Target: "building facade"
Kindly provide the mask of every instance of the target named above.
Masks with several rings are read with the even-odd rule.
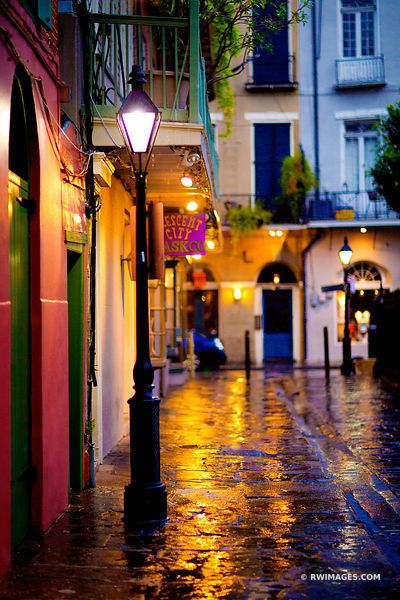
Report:
[[[0,304],[0,395],[1,447],[3,466],[0,477],[0,571],[4,571],[10,564],[12,550],[29,534],[45,531],[67,505],[70,488],[81,489],[84,476],[83,438],[74,434],[83,430],[85,381],[85,285],[84,281],[86,231],[83,188],[82,156],[73,125],[68,119],[60,121],[60,103],[66,91],[60,76],[58,47],[57,2],[0,2],[0,56],[2,71],[0,86],[1,118],[0,184],[2,201],[0,205],[0,276],[2,282]],[[74,353],[68,353],[74,343]]]
[[[232,364],[244,362],[245,332],[250,331],[252,360],[259,365],[269,360],[279,359],[300,361],[303,357],[303,274],[302,253],[312,238],[312,232],[299,222],[284,222],[279,214],[280,177],[283,158],[298,152],[300,140],[298,78],[299,59],[298,46],[298,25],[290,18],[297,6],[297,2],[287,2],[287,23],[272,40],[273,52],[256,48],[241,74],[231,80],[235,98],[235,110],[232,136],[218,139],[218,148],[220,159],[220,184],[224,237],[223,253],[209,253],[204,261],[198,265],[198,269],[209,269],[215,281],[208,283],[215,289],[214,296],[218,306],[218,332],[225,345],[228,358]],[[272,212],[272,223],[237,239],[229,226],[229,209],[239,207],[254,208],[257,204]],[[214,117],[218,133],[224,133],[223,116],[216,101],[213,105]],[[236,288],[240,297],[235,299],[233,293]],[[192,290],[194,284],[189,282],[187,290]],[[198,289],[197,293],[201,300],[202,294]]]
[[[301,58],[299,73],[300,97],[300,135],[304,150],[319,178],[319,189],[308,197],[307,220],[318,232],[318,238],[307,254],[305,264],[307,331],[307,358],[314,363],[322,356],[322,327],[329,327],[330,355],[335,362],[340,360],[344,321],[344,294],[340,291],[323,292],[321,288],[343,282],[343,271],[337,255],[346,235],[353,252],[349,273],[354,279],[355,290],[351,297],[350,320],[353,356],[368,357],[369,323],[372,301],[384,290],[397,289],[400,283],[397,262],[400,240],[398,215],[376,194],[369,171],[373,166],[379,142],[376,126],[378,118],[385,115],[387,105],[399,100],[400,54],[395,41],[397,34],[396,24],[400,17],[400,6],[396,1],[362,0],[337,0],[328,3],[316,2],[305,27],[301,28],[299,39]]]

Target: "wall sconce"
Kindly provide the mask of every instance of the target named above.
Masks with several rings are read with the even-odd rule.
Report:
[[[271,237],[282,237],[283,235],[283,231],[278,229],[279,230],[274,230],[272,229],[268,232]]]
[[[186,174],[182,176],[180,180],[182,185],[185,187],[189,188],[193,186],[193,182],[192,178],[188,175],[186,175]]]
[[[280,275],[276,273],[273,276],[273,282],[276,286],[277,285],[280,283]]]
[[[240,287],[234,287],[233,290],[233,297],[236,302],[242,298],[242,291]]]

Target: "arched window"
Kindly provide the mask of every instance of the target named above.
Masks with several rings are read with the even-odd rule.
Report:
[[[365,261],[360,261],[349,266],[347,270],[348,275],[352,276],[356,281],[381,281],[382,277],[380,272],[376,266],[372,263]]]

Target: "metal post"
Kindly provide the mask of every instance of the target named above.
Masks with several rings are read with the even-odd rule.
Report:
[[[191,329],[188,333],[188,341],[189,357],[190,373],[190,377],[193,378],[194,376],[195,371],[194,356],[194,333]]]
[[[324,358],[325,376],[328,381],[330,378],[330,367],[329,348],[328,331],[328,327],[325,326],[323,329],[324,347]]]
[[[350,286],[348,280],[348,272],[346,268],[344,268],[344,281],[345,303],[345,321],[344,325],[343,348],[343,361],[341,367],[341,371],[342,375],[350,375],[355,373],[355,369],[354,364],[352,360],[351,349],[351,341],[349,327],[350,305]]]
[[[167,515],[167,495],[165,486],[160,482],[160,444],[159,421],[159,398],[153,396],[153,387],[154,371],[150,360],[149,339],[148,287],[146,215],[146,172],[142,171],[139,154],[140,168],[135,172],[136,184],[136,360],[133,371],[135,395],[129,400],[130,426],[130,447],[131,479],[130,484],[125,487],[124,502],[125,523],[128,525],[140,522],[165,520]]]
[[[250,359],[250,334],[248,330],[246,330],[245,335],[245,365],[246,379],[249,380],[250,378],[250,372],[251,368]]]

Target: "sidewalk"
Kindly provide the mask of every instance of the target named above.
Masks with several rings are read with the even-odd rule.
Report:
[[[162,443],[162,479],[168,489],[169,521],[157,530],[144,529],[126,534],[122,523],[123,489],[129,478],[128,438],[123,439],[109,456],[97,475],[98,487],[75,497],[71,506],[41,542],[28,542],[18,555],[16,563],[0,599],[58,600],[62,598],[97,599],[251,599],[390,598],[400,593],[400,480],[399,401],[368,378],[354,377],[347,382],[335,371],[328,386],[321,371],[303,371],[293,374],[253,371],[249,387],[240,371],[224,371],[198,376],[183,388],[177,388],[162,403],[161,425]]]

